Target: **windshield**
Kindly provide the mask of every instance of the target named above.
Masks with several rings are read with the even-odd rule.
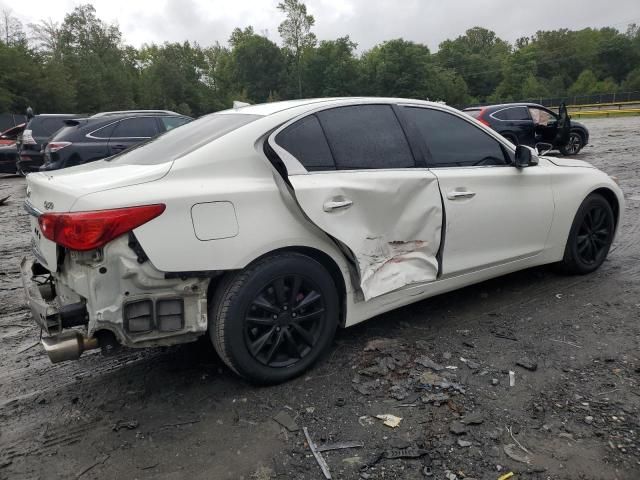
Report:
[[[149,165],[162,163],[175,160],[220,137],[261,117],[260,115],[240,114],[209,114],[178,128],[172,129],[150,141],[145,142],[112,157],[106,160],[116,163]]]

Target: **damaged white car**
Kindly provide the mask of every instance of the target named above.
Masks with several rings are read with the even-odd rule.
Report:
[[[272,383],[295,377],[311,365],[331,344],[336,328],[350,326],[386,311],[477,282],[535,265],[559,263],[570,273],[585,274],[598,268],[607,256],[623,211],[623,195],[613,179],[583,161],[538,157],[531,148],[518,147],[461,112],[439,104],[405,99],[353,98],[290,101],[243,107],[208,115],[145,144],[103,161],[54,172],[28,175],[26,208],[31,215],[33,259],[23,259],[22,272],[26,294],[35,319],[47,335],[42,342],[52,361],[76,359],[89,348],[146,347],[190,342],[208,333],[220,357],[237,373],[255,382]]]

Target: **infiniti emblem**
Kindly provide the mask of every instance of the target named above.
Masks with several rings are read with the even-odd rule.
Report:
[[[54,206],[53,202],[46,201],[45,200],[44,205],[45,210],[51,210],[55,207]]]

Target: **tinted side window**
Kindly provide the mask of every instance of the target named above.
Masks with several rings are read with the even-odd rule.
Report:
[[[165,130],[167,131],[180,126],[192,120],[187,117],[161,117],[162,122]]]
[[[118,122],[116,122],[109,124],[96,130],[90,127],[90,135],[96,138],[103,139],[108,139],[111,137],[114,130]]]
[[[117,124],[112,134],[112,137],[119,138],[149,138],[157,135],[156,119],[152,117],[136,117],[122,120]]]
[[[359,105],[331,109],[322,111],[317,114],[334,157],[337,169],[373,169],[406,168],[415,166],[414,159],[403,131],[390,105]]]
[[[323,131],[316,115],[310,115],[289,126],[277,135],[275,139],[276,143],[293,155],[308,171],[329,170],[334,170],[336,167],[329,147]]]
[[[431,154],[429,161],[429,167],[451,167],[493,165],[504,165],[508,163],[505,159],[505,155],[498,141],[468,122],[449,113],[431,109],[406,107],[405,111],[408,116],[415,124],[420,134],[426,142]]]
[[[514,121],[525,121],[530,119],[527,107],[510,107],[497,112],[492,115],[501,120]]]

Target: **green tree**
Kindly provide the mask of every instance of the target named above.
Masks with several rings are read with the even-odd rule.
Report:
[[[466,31],[464,35],[458,37],[454,40],[446,40],[440,44],[436,57],[439,64],[444,68],[452,68],[464,79],[469,88],[469,93],[474,96],[484,98],[493,93],[502,80],[502,64],[510,54],[511,48],[507,42],[499,38],[494,32],[481,27],[474,27]]]
[[[284,46],[292,53],[294,58],[297,77],[298,97],[302,99],[302,57],[307,50],[315,46],[317,40],[315,34],[310,31],[315,23],[314,17],[307,13],[306,5],[296,0],[285,0],[278,4],[278,9],[286,15],[286,19],[279,25],[278,30],[283,40]]]
[[[358,94],[359,86],[359,63],[354,53],[357,46],[349,37],[345,36],[334,40],[327,40],[321,41],[318,47],[309,51],[304,63],[304,80],[306,95],[314,97],[346,96]]]
[[[232,47],[230,57],[231,64],[230,68],[233,85],[232,90],[239,92],[245,91],[249,99],[254,102],[265,102],[270,95],[277,95],[281,91],[284,68],[284,60],[282,52],[276,44],[263,36],[255,34],[252,27],[248,27],[243,31],[237,28],[231,35],[230,43]]]

